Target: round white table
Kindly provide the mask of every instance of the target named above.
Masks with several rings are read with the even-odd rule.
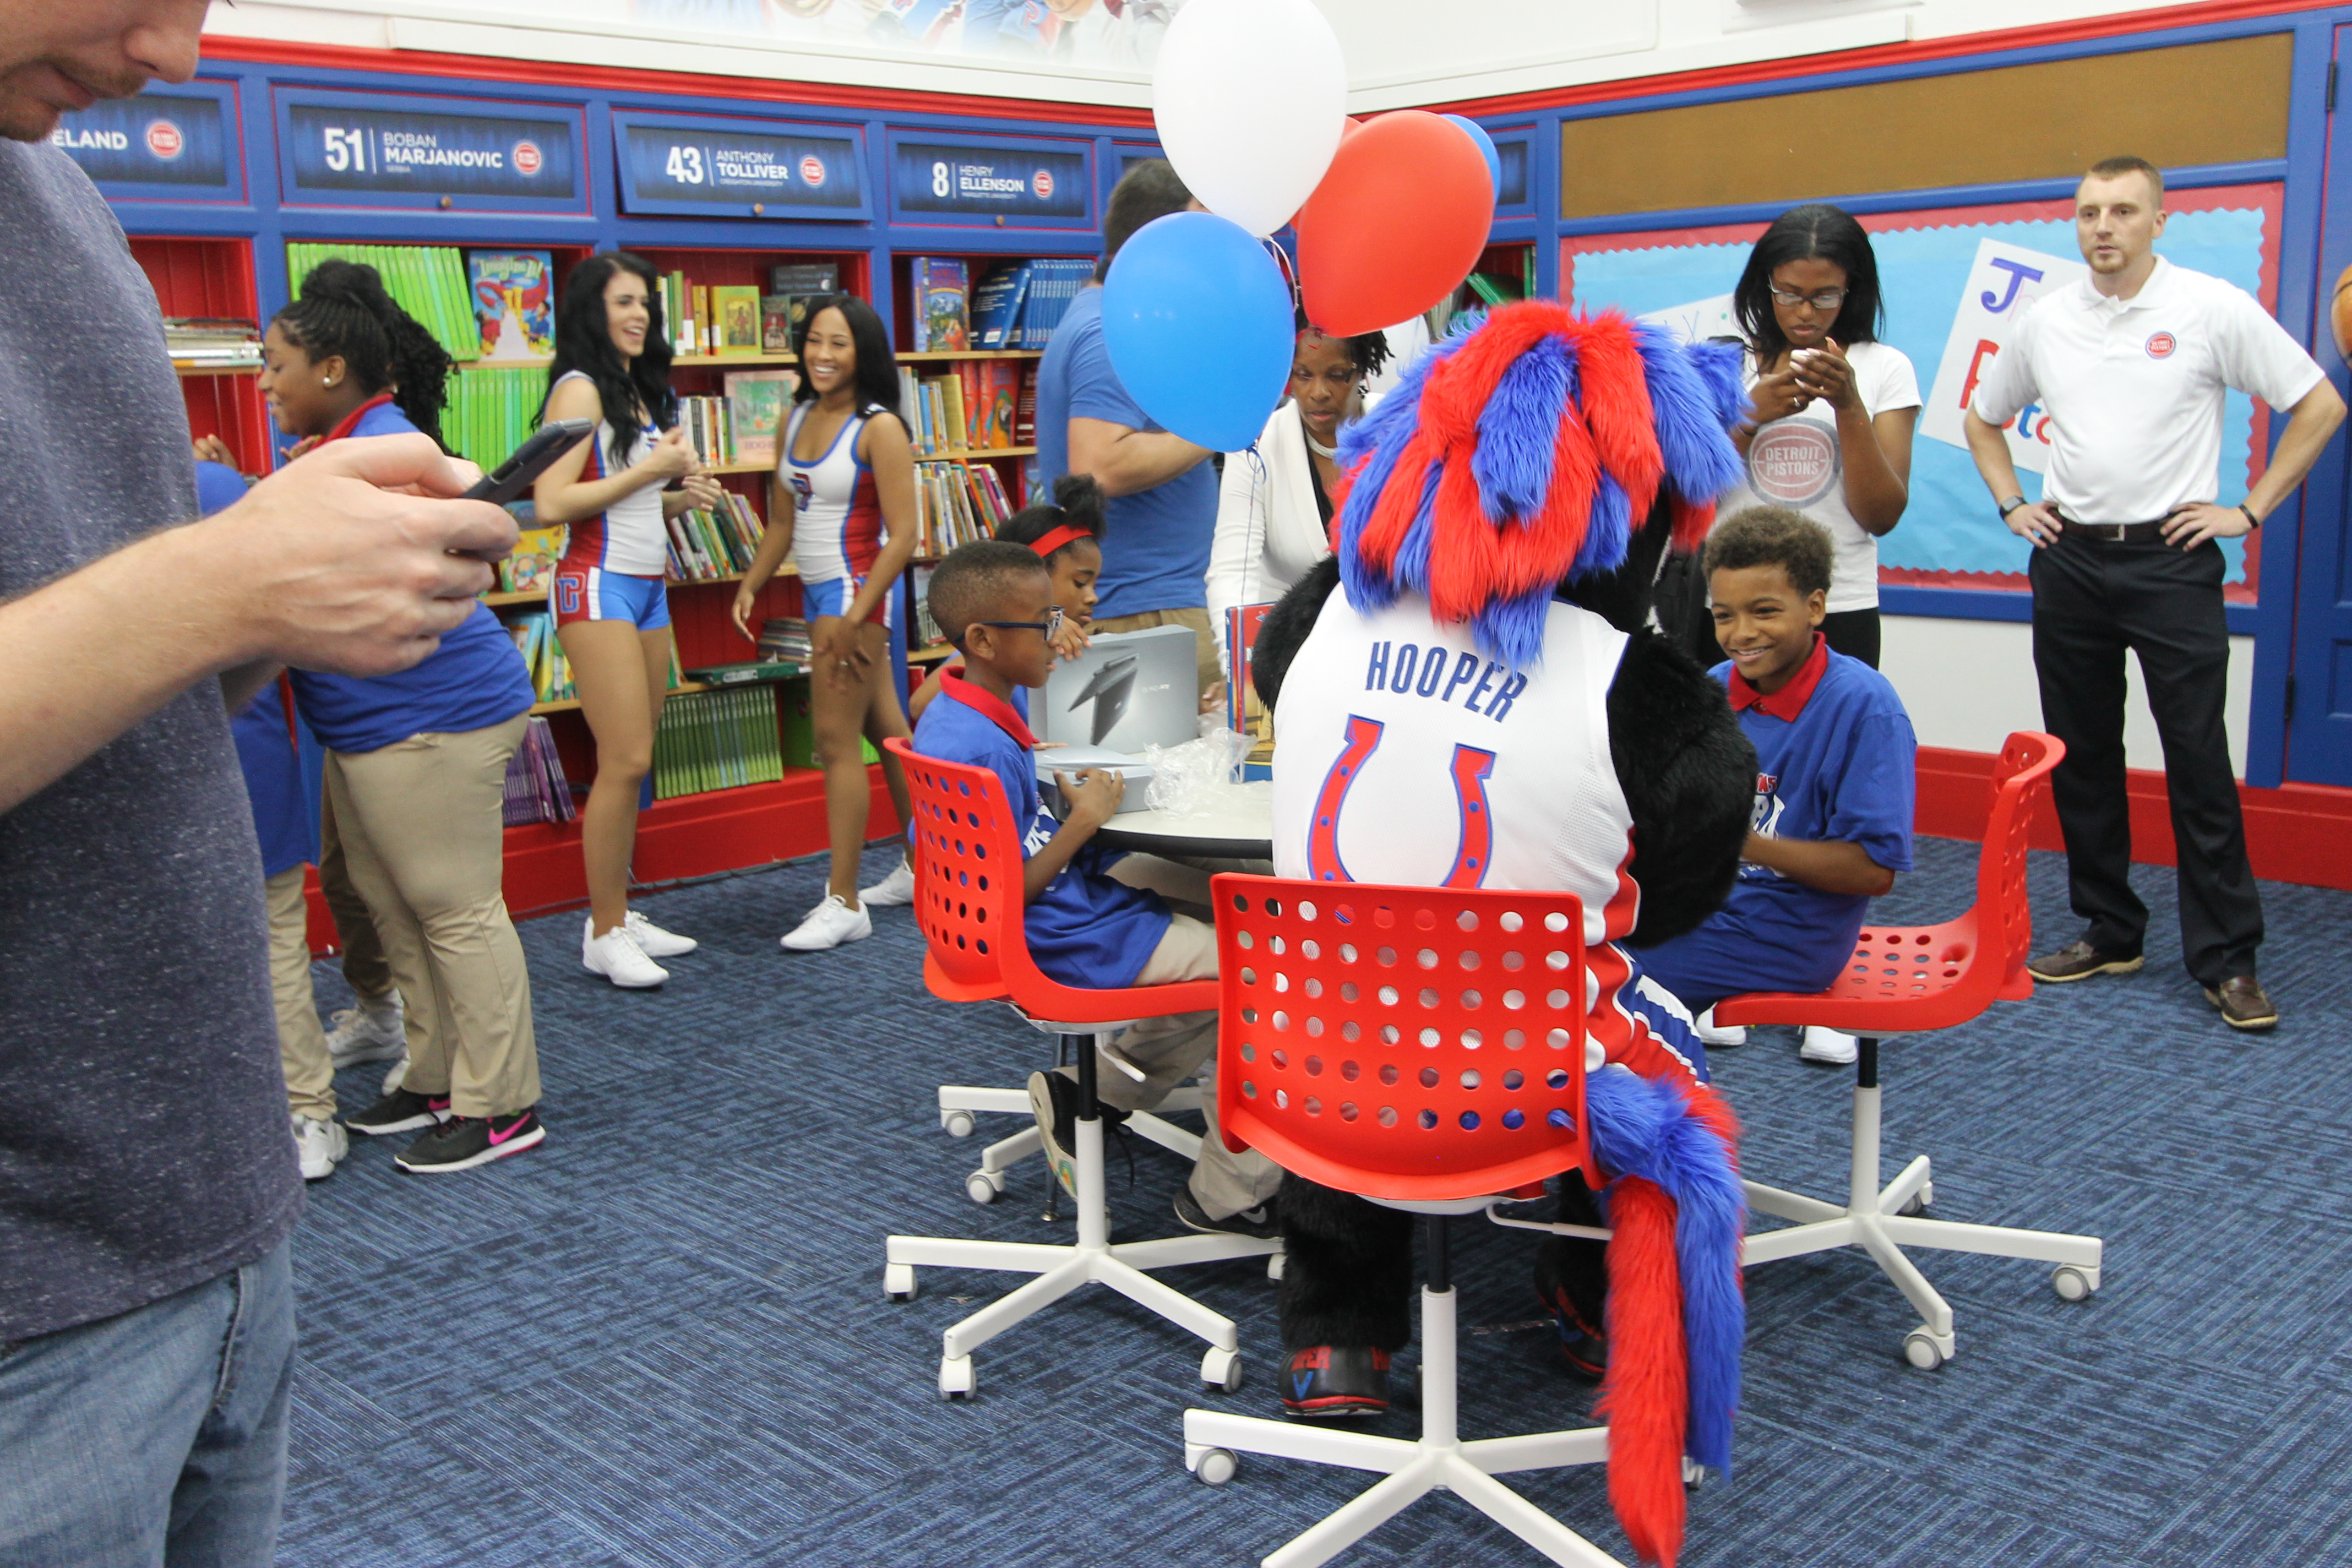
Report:
[[[1113,847],[1177,858],[1269,859],[1271,847],[1271,782],[1260,779],[1223,793],[1218,808],[1195,815],[1147,810],[1117,814],[1097,832],[1095,840]]]

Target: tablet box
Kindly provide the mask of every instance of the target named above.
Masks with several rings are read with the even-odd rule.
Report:
[[[1030,724],[1036,738],[1138,756],[1150,744],[1174,746],[1198,738],[1197,643],[1189,627],[1174,626],[1097,636],[1079,659],[1056,666],[1043,690],[1030,699]]]
[[[1072,773],[1087,769],[1116,770],[1125,777],[1126,786],[1118,816],[1148,809],[1147,795],[1153,770],[1139,759],[1103,748],[1081,745],[1068,745],[1032,753],[1043,804],[1058,818],[1066,817],[1068,810],[1053,776],[1056,771]]]

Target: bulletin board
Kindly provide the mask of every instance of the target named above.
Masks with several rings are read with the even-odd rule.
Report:
[[[2007,297],[2021,268],[2044,272],[2048,288],[2082,272],[2070,200],[2054,200],[1862,215],[1878,263],[1886,316],[1881,340],[1910,358],[1926,401],[1914,448],[1909,503],[1899,527],[1878,542],[1882,584],[2022,590],[2029,546],[1998,520],[1958,433],[1971,346],[2024,301]],[[1585,311],[1612,307],[1702,336],[1734,333],[1727,300],[1763,222],[1574,237],[1562,241],[1560,295]],[[2168,226],[2156,248],[2174,263],[2236,284],[2275,312],[2284,185],[2263,183],[2168,192]],[[2241,501],[2261,472],[2267,450],[2268,411],[2234,390],[2226,401],[2219,501]],[[2227,599],[2251,605],[2261,584],[2257,536],[2225,542]],[[2029,407],[2011,426],[2021,486],[2032,500],[2041,496],[2040,460],[2030,453],[2040,413]]]

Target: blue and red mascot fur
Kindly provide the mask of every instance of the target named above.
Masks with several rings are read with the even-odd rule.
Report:
[[[1738,475],[1727,431],[1745,409],[1736,348],[1689,345],[1612,312],[1586,319],[1549,301],[1526,301],[1465,324],[1409,368],[1387,399],[1343,436],[1339,459],[1348,480],[1332,559],[1302,581],[1269,616],[1254,652],[1254,683],[1277,712],[1284,674],[1335,587],[1364,613],[1417,594],[1437,621],[1467,625],[1488,653],[1520,668],[1540,661],[1548,604],[1561,598],[1601,616],[1631,638],[1606,696],[1612,760],[1634,826],[1631,874],[1642,891],[1632,946],[1648,945],[1697,926],[1728,894],[1749,819],[1756,763],[1718,686],[1647,626],[1651,587],[1666,548],[1696,549],[1712,521],[1712,500]],[[1538,1254],[1537,1289],[1564,1323],[1591,1330],[1570,1360],[1602,1373],[1601,1411],[1611,1425],[1610,1496],[1639,1555],[1671,1565],[1682,1542],[1682,1456],[1727,1470],[1745,1321],[1738,1263],[1744,1216],[1729,1109],[1668,1052],[1651,1052],[1638,1072],[1605,1068],[1587,1082],[1592,1136],[1607,1184],[1594,1195],[1570,1173],[1559,1194],[1564,1221],[1612,1227],[1608,1245],[1553,1237]],[[1310,1365],[1384,1363],[1410,1337],[1411,1216],[1289,1176],[1280,1198],[1288,1259],[1280,1304],[1285,1346]]]

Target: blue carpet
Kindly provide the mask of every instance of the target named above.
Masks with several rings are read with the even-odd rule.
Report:
[[[950,1407],[934,1391],[940,1330],[1011,1283],[1003,1276],[927,1270],[918,1300],[889,1305],[879,1285],[885,1232],[1062,1239],[1040,1219],[1045,1175],[1033,1159],[989,1209],[961,1195],[980,1145],[939,1131],[932,1091],[942,1080],[1016,1085],[1052,1047],[1000,1009],[951,1007],[925,994],[909,911],[879,911],[874,939],[828,954],[783,955],[774,942],[821,893],[821,860],[647,897],[649,915],[703,942],[660,993],[620,993],[578,969],[578,914],[526,923],[546,1093],[543,1148],[467,1175],[404,1178],[370,1140],[311,1198],[295,1254],[303,1329],[281,1563],[304,1568],[1150,1564],[1250,1564],[1360,1489],[1371,1477],[1246,1457],[1234,1483],[1212,1489],[1181,1468],[1181,1411],[1200,1402],[1197,1342],[1105,1291],[1086,1291],[978,1352],[978,1399]],[[2154,918],[2147,971],[2053,990],[1958,1029],[1887,1047],[1887,1165],[1933,1153],[1938,1216],[2104,1235],[2105,1283],[2088,1303],[2059,1301],[2042,1266],[1937,1252],[1919,1258],[1956,1310],[1959,1355],[1932,1374],[1900,1361],[1910,1310],[1864,1258],[1830,1254],[1756,1270],[1736,1477],[1694,1495],[1685,1564],[2042,1568],[2352,1563],[2352,1129],[2326,1051],[2352,1026],[2351,895],[2268,884],[2264,974],[2287,1020],[2270,1037],[2230,1036],[2179,967],[2170,872],[2138,870]],[[1469,1222],[1455,1226],[1465,1334],[1462,1429],[1471,1437],[1583,1424],[1591,1392],[1556,1371],[1523,1237]],[[1790,1030],[1715,1058],[1759,1179],[1828,1196],[1843,1191],[1849,1073],[1799,1064]],[[1536,1553],[1444,1495],[1412,1509],[1339,1561],[1349,1565],[1533,1564]],[[1253,1380],[1216,1406],[1276,1415],[1273,1292],[1256,1264],[1172,1270],[1171,1281],[1238,1321]],[[1945,919],[1972,897],[1975,847],[1927,839],[1884,916]],[[1597,1469],[1514,1477],[1527,1496],[1630,1563]],[[1114,1233],[1170,1235],[1177,1162],[1145,1145],[1131,1190],[1114,1163]],[[2075,934],[2056,857],[2036,856],[2032,876],[2042,944]],[[379,1066],[338,1079],[346,1113],[372,1100]],[[321,1006],[349,999],[322,965]],[[1384,1429],[1409,1436],[1418,1415],[1399,1408]]]

